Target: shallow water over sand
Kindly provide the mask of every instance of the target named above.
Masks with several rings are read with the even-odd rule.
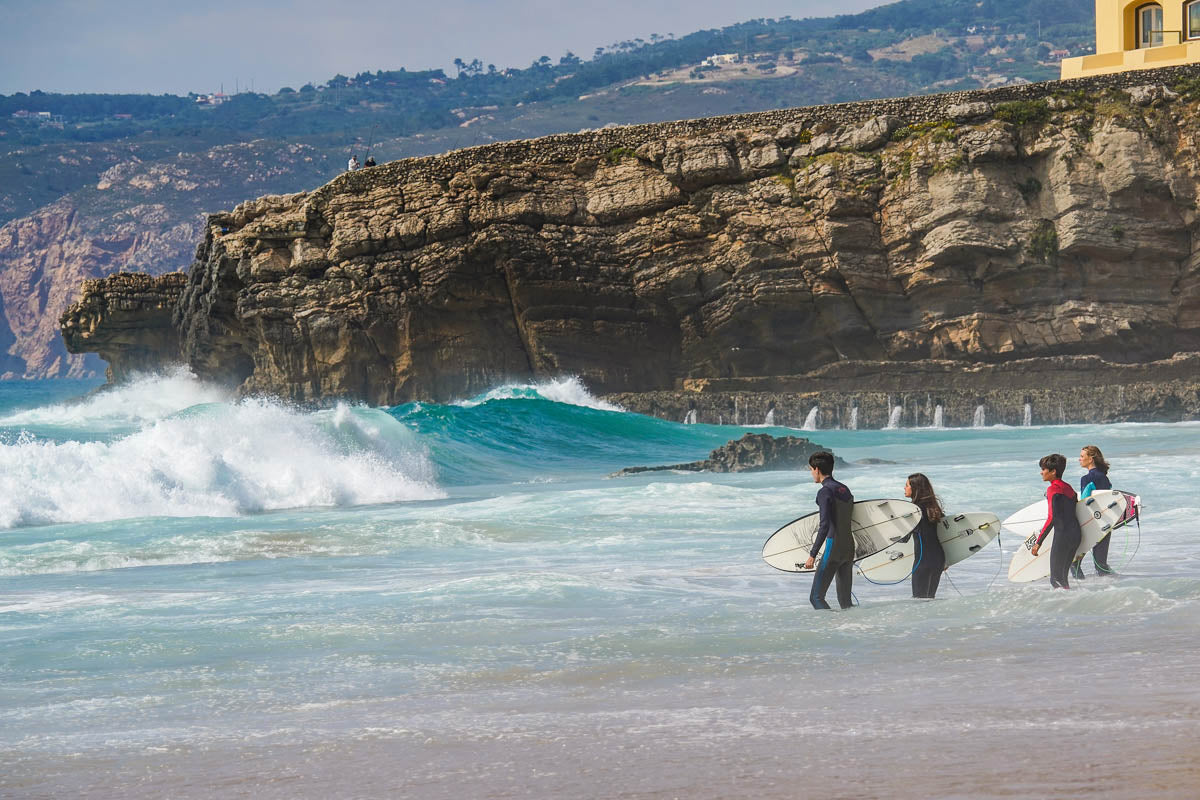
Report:
[[[1097,443],[1113,463],[1113,484],[1144,497],[1143,527],[1113,541],[1118,578],[1089,577],[1068,594],[1006,581],[1012,536],[951,569],[935,602],[913,601],[906,587],[854,582],[859,609],[819,614],[807,605],[808,579],[773,571],[758,558],[762,542],[776,527],[814,508],[808,474],[603,476],[622,466],[698,459],[742,429],[678,425],[605,409],[572,384],[502,391],[458,405],[302,412],[271,404],[231,402],[177,375],[169,393],[152,381],[130,390],[123,402],[57,407],[47,386],[37,386],[39,411],[0,407],[0,463],[8,506],[0,512],[0,795],[24,797],[647,797],[1195,797],[1200,786],[1195,749],[1200,740],[1200,561],[1192,488],[1200,475],[1200,424],[807,432],[850,460],[875,456],[899,463],[840,471],[858,497],[899,496],[909,471],[927,472],[950,511],[987,510],[1003,517],[1040,496],[1037,457]]]

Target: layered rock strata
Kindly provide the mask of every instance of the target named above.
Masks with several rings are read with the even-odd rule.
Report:
[[[62,337],[68,350],[74,353],[95,352],[108,363],[107,376],[110,382],[120,382],[140,372],[150,372],[181,361],[178,335],[172,317],[186,283],[186,275],[176,272],[154,277],[140,273],[118,273],[105,278],[84,281],[78,300],[61,320]]]
[[[1035,359],[1095,355],[1094,365],[1149,362],[1200,349],[1200,269],[1195,237],[1200,128],[1194,96],[1200,69],[1178,68],[1032,86],[640,126],[481,147],[346,174],[314,192],[262,198],[211,218],[174,314],[180,358],[204,377],[308,403],[346,396],[379,404],[470,395],[506,381],[574,373],[599,392],[695,392],[722,416],[741,379],[752,393],[772,392],[766,378],[800,376],[785,395],[819,392],[822,369],[869,364],[856,393],[924,392],[965,408],[971,403],[937,387],[905,388],[912,365],[949,364],[932,381],[960,371],[963,399],[993,388],[994,374],[972,368]],[[1023,401],[1057,385],[1064,372],[1050,367],[1039,387],[1017,388]],[[85,345],[98,350],[107,332],[101,320]]]

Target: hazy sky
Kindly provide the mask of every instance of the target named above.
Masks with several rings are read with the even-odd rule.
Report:
[[[443,68],[452,75],[454,57],[522,68],[543,54],[556,60],[568,50],[589,59],[597,46],[658,33],[680,35],[759,17],[806,17],[855,12],[884,4],[883,0],[844,0],[838,3],[816,0],[608,0],[592,3],[551,0],[434,0],[422,3],[380,0],[358,0],[336,9],[326,0],[119,0],[0,0],[0,95],[19,91],[188,93],[250,87],[262,93],[368,70]]]

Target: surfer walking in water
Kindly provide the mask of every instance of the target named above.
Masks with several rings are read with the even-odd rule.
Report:
[[[811,454],[809,461],[813,481],[821,486],[815,499],[819,510],[819,525],[816,538],[810,550],[804,569],[815,569],[810,599],[814,609],[831,610],[825,597],[831,583],[836,579],[836,591],[839,604],[843,610],[852,607],[852,586],[855,546],[850,526],[854,499],[848,487],[833,478],[834,456],[828,450]],[[823,544],[825,548],[818,565],[817,558]]]
[[[1080,479],[1080,498],[1086,498],[1095,490],[1111,489],[1112,485],[1107,475],[1110,467],[1099,448],[1094,445],[1087,445],[1080,450],[1079,465],[1087,471]],[[1107,535],[1092,548],[1093,563],[1098,574],[1107,575],[1116,574],[1108,563],[1108,553],[1112,535]],[[1083,553],[1071,564],[1071,576],[1081,581],[1084,577],[1082,566]]]
[[[945,516],[944,512],[928,478],[922,473],[915,473],[908,476],[904,489],[904,495],[921,509],[921,520],[914,529],[900,541],[905,543],[910,537],[914,537],[916,564],[912,571],[912,597],[931,599],[935,597],[942,573],[946,567],[946,557],[938,535],[938,525]]]
[[[1066,465],[1066,458],[1061,453],[1044,456],[1039,462],[1042,480],[1050,484],[1046,493],[1048,516],[1038,535],[1036,542],[1031,549],[1031,554],[1036,557],[1043,542],[1053,528],[1054,534],[1050,557],[1050,579],[1052,587],[1069,589],[1068,574],[1076,552],[1081,542],[1082,534],[1076,515],[1077,497],[1074,490],[1061,479]]]

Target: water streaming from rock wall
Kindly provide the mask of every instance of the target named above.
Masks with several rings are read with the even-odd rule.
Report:
[[[1030,427],[1032,423],[1032,409],[1031,404],[1027,402],[1024,405],[1022,426],[1026,427]]]
[[[804,430],[816,430],[819,423],[819,406],[813,406],[808,413],[801,428]]]
[[[982,427],[986,425],[986,418],[985,405],[981,404],[975,408],[972,425],[974,427]]]
[[[900,423],[903,410],[903,406],[897,405],[892,407],[886,427],[889,429],[896,429],[900,427]]]
[[[850,411],[849,421],[847,426],[849,430],[858,430],[858,406],[853,406]]]
[[[696,424],[697,420],[697,413],[696,409],[690,409],[687,413],[683,421],[683,424]]]
[[[944,428],[944,410],[942,405],[938,404],[935,408],[933,418],[932,428]]]
[[[775,424],[775,410],[776,409],[772,408],[768,410],[764,419],[764,425],[771,426]]]

